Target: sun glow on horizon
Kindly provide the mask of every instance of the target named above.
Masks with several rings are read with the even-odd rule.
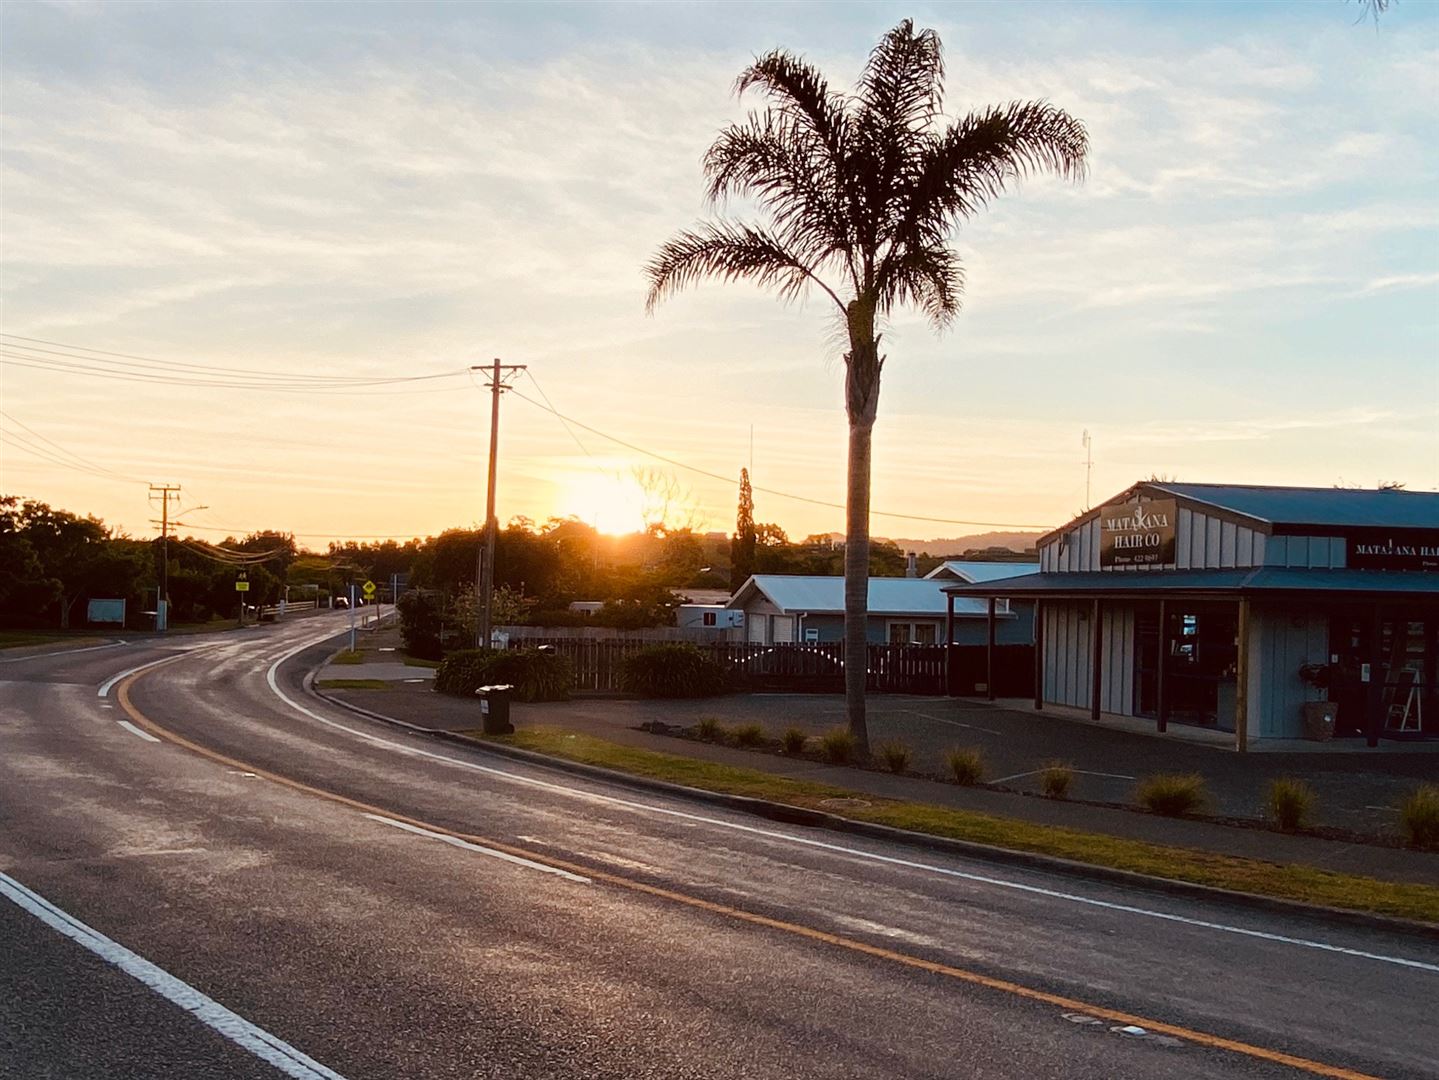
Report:
[[[559,516],[573,516],[607,534],[617,536],[645,530],[647,523],[648,499],[636,476],[621,469],[613,470],[606,468],[571,473],[559,481],[555,512]]]

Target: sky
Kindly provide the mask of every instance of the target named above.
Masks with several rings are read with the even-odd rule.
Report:
[[[320,550],[332,539],[422,536],[483,521],[490,400],[471,364],[526,364],[501,406],[498,517],[576,515],[611,532],[636,527],[661,504],[700,529],[733,529],[739,468],[753,465],[757,516],[798,537],[842,528],[845,452],[841,345],[819,300],[786,305],[752,285],[703,284],[646,314],[642,265],[669,235],[706,217],[699,160],[717,132],[753,104],[732,96],[733,79],[755,55],[782,46],[813,60],[837,87],[851,87],[877,37],[907,15],[942,36],[950,114],[1013,99],[1046,98],[1086,122],[1093,156],[1083,185],[1031,177],[954,233],[967,278],[963,313],[943,334],[909,311],[890,320],[874,451],[875,535],[956,536],[995,526],[1056,527],[1086,507],[1085,430],[1092,438],[1091,504],[1155,474],[1191,482],[1439,487],[1439,3],[1404,0],[1375,23],[1339,0],[1276,3],[664,4],[10,3],[0,6],[0,332],[0,490],[98,516],[136,536],[156,535],[147,483],[178,483],[182,525],[207,535],[277,528]],[[218,386],[101,377],[119,358],[135,373],[187,371]]]

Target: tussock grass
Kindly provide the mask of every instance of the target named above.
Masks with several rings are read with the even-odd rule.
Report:
[[[908,746],[899,740],[891,740],[880,745],[878,749],[880,761],[892,772],[898,774],[904,773],[909,767],[912,755]]]
[[[1439,849],[1439,785],[1422,784],[1400,803],[1400,827],[1405,840],[1410,846],[1422,849]]]
[[[784,752],[791,756],[798,756],[803,753],[808,741],[808,734],[801,728],[792,725],[783,733],[781,740]]]
[[[945,758],[948,769],[956,782],[962,785],[971,786],[979,783],[984,779],[985,765],[981,751],[977,748],[967,747],[954,747],[948,751]]]
[[[823,734],[820,738],[823,753],[827,761],[834,764],[847,764],[853,760],[856,746],[854,735],[847,727],[836,727]]]
[[[724,742],[727,737],[727,729],[719,720],[713,717],[706,717],[699,720],[694,727],[694,736],[702,741],[711,742]]]
[[[1074,781],[1074,768],[1066,763],[1055,761],[1046,763],[1042,768],[1039,778],[1042,793],[1047,797],[1055,799],[1066,799]]]
[[[1142,779],[1136,787],[1135,798],[1140,805],[1154,813],[1164,816],[1180,817],[1200,810],[1208,804],[1208,795],[1203,777],[1197,773],[1187,774],[1156,774]]]
[[[1265,811],[1270,820],[1282,831],[1291,832],[1302,828],[1311,816],[1317,797],[1312,787],[1303,781],[1289,777],[1280,777],[1272,781],[1268,787],[1265,800]]]
[[[764,772],[630,747],[558,729],[529,728],[511,735],[482,739],[688,786],[824,810],[823,800],[860,797],[871,805],[847,809],[847,817],[940,836],[1052,856],[1177,880],[1292,900],[1439,923],[1439,887],[1415,883],[1395,883],[1298,865],[1288,865],[1156,844],[921,803],[882,799],[833,785],[776,776]]]
[[[763,727],[757,723],[746,723],[735,728],[733,736],[737,746],[751,748],[761,746],[765,741],[765,733]]]

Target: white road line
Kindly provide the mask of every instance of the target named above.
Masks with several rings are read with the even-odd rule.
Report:
[[[143,739],[153,743],[159,743],[161,740],[126,720],[119,720],[118,724],[135,735]]]
[[[965,729],[980,731],[998,736],[1003,734],[996,730],[976,725],[968,724],[948,718],[936,716],[913,709],[901,709],[894,711],[910,714],[936,722]]]
[[[0,664],[20,663],[29,660],[41,659],[85,653],[125,645],[126,641],[113,641],[106,644],[75,649],[60,650],[48,653],[36,654],[0,659]]]
[[[1113,774],[1077,769],[1070,770],[1077,775],[1086,775],[1125,780],[1136,780],[1137,777],[1121,774]],[[1036,775],[1046,770],[1036,769],[999,778],[989,782],[993,784],[998,784],[1028,776]]]
[[[115,675],[108,679],[100,685],[97,691],[97,697],[105,698],[116,684],[131,675],[144,670],[180,659],[198,650],[192,649],[164,657],[131,668]]]
[[[561,877],[577,883],[592,884],[591,879],[574,874],[559,868],[532,861],[452,836],[436,832],[378,815],[365,813],[366,818],[398,829],[443,842],[462,849],[476,852],[531,869]]]
[[[341,1075],[321,1064],[272,1034],[256,1026],[186,983],[80,921],[9,876],[0,872],[0,894],[47,925],[137,980],[237,1045],[295,1080],[345,1080]]]
[[[539,788],[580,800],[601,802],[644,813],[700,823],[786,843],[832,852],[857,859],[920,870],[976,883],[1184,925],[1439,973],[1439,965],[1350,948],[1320,941],[1282,935],[1091,898],[1014,881],[899,858],[664,807],[576,789],[395,742],[333,721],[294,701],[279,688],[275,675],[280,665],[324,638],[296,647],[273,662],[265,675],[272,692],[290,708],[324,725],[388,750],[486,774],[515,784]]]

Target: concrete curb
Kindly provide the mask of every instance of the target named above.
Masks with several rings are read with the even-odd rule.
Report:
[[[771,801],[704,790],[472,738],[458,733],[428,728],[381,714],[333,697],[314,686],[313,671],[306,675],[304,684],[311,693],[329,703],[378,722],[490,754],[631,788],[715,805],[768,820],[872,838],[916,848],[980,859],[991,863],[1053,873],[1190,899],[1229,904],[1265,912],[1310,917],[1359,928],[1422,936],[1439,942],[1439,924],[1338,908],[1220,888],[1074,861],[1064,858],[906,830]]]

